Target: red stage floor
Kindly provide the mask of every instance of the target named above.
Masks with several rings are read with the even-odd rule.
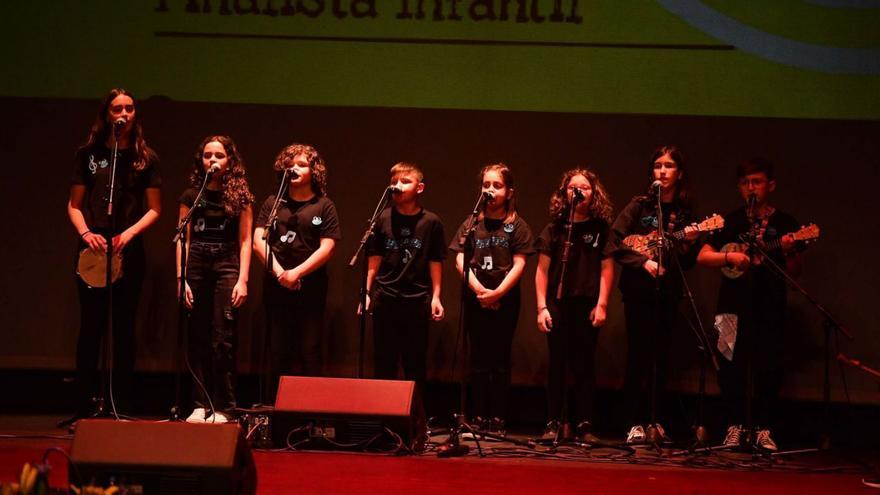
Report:
[[[859,472],[852,460],[844,461],[840,455],[814,454],[754,463],[747,457],[727,455],[695,458],[695,462],[708,465],[700,467],[682,467],[679,461],[644,451],[625,459],[609,460],[615,453],[605,450],[593,452],[592,457],[568,456],[557,458],[525,458],[505,457],[512,453],[512,449],[501,449],[496,443],[494,456],[480,458],[473,454],[464,458],[440,459],[431,454],[404,457],[374,454],[315,452],[255,452],[259,494],[316,493],[324,495],[340,493],[375,494],[459,494],[470,493],[511,495],[540,493],[563,494],[742,494],[847,494],[880,493],[863,486],[860,481],[864,474]],[[0,432],[5,434],[0,441],[0,482],[16,481],[23,462],[40,460],[46,448],[56,446],[69,451],[71,441],[67,439],[35,438],[39,434],[64,432],[45,428],[56,419],[47,417],[13,418],[0,416]],[[54,469],[50,481],[56,487],[66,485],[66,468],[63,456],[53,453],[49,459]],[[30,438],[8,438],[14,434],[27,434]],[[731,465],[730,469],[718,469],[719,465]],[[747,467],[732,468],[734,462]]]

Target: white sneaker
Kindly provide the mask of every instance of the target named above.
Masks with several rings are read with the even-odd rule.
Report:
[[[205,420],[206,423],[217,424],[223,424],[232,422],[231,418],[227,415],[219,411],[215,411],[215,413]]]
[[[627,436],[626,443],[639,443],[645,441],[646,436],[644,428],[640,425],[634,425],[630,430]]]
[[[737,447],[741,445],[743,429],[742,429],[741,425],[730,425],[727,430],[727,432],[723,444],[724,447]]]
[[[191,414],[185,421],[188,423],[204,423],[206,418],[206,408],[195,408]]]
[[[771,437],[769,429],[757,430],[755,442],[757,446],[763,449],[774,452],[778,450],[778,448],[776,444]]]

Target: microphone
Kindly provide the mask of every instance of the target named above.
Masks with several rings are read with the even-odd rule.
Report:
[[[575,189],[572,189],[573,198],[573,202],[576,203],[583,201],[584,201],[585,197],[582,191],[578,188],[573,188]]]
[[[299,178],[300,176],[294,169],[293,167],[286,168],[286,172],[290,180],[293,180]]]
[[[118,135],[126,124],[127,120],[124,118],[120,117],[113,122],[113,130],[114,134]]]
[[[662,182],[659,180],[655,180],[651,185],[651,190],[658,191],[662,186]]]
[[[220,171],[220,166],[216,163],[212,163],[207,172],[206,173],[207,176],[210,176]]]
[[[402,191],[399,187],[395,186],[388,186],[387,189],[388,192],[393,194],[402,192]]]
[[[483,194],[483,198],[484,202],[488,202],[493,201],[495,196],[493,192],[487,191],[485,191],[481,194]]]

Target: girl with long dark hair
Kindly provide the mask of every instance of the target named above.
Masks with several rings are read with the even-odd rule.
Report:
[[[649,399],[652,395],[651,385],[656,386],[657,407],[659,405],[664,383],[669,338],[677,315],[682,289],[682,276],[678,273],[679,267],[685,271],[695,264],[696,254],[693,244],[698,234],[698,230],[689,227],[694,219],[693,208],[684,158],[675,146],[661,146],[654,151],[648,164],[648,177],[653,182],[650,193],[634,197],[618,216],[612,225],[612,242],[615,259],[622,267],[619,285],[623,298],[628,340],[628,347],[624,389],[626,419],[631,426],[626,440],[631,443],[646,441],[646,427],[655,426],[659,440],[665,437],[665,432],[656,419],[658,410],[650,411]],[[665,233],[685,229],[684,240],[667,250],[661,267],[656,259],[625,247],[622,240],[631,235],[646,235],[658,230],[657,194],[661,205]],[[647,424],[651,417],[656,420],[654,425]]]
[[[177,276],[185,278],[184,304],[190,309],[188,340],[188,357],[195,382],[192,387],[193,411],[186,422],[227,423],[235,406],[234,379],[238,310],[247,298],[252,243],[253,205],[254,199],[246,179],[244,162],[233,140],[226,136],[207,136],[198,147],[193,160],[189,186],[179,198],[179,216],[182,220],[194,208],[187,234],[187,264],[185,273]],[[212,172],[198,205],[193,203],[208,172]],[[178,271],[180,252],[178,248]]]
[[[135,358],[135,321],[145,269],[145,255],[142,234],[157,221],[160,211],[160,193],[161,179],[156,167],[157,155],[146,143],[134,98],[126,89],[111,89],[104,99],[92,125],[86,142],[78,149],[67,210],[70,221],[80,238],[78,248],[81,257],[89,250],[100,259],[107,251],[107,242],[112,243],[113,257],[121,257],[121,276],[112,286],[113,378],[109,398],[99,391],[97,367],[101,340],[107,337],[107,288],[87,284],[81,276],[77,281],[80,306],[80,331],[77,344],[76,367],[77,400],[74,420],[96,411],[92,398],[99,397],[113,400],[112,408],[130,408],[131,384]],[[117,152],[115,178],[111,176],[114,147]],[[108,203],[112,193],[113,201],[112,219],[108,213]]]

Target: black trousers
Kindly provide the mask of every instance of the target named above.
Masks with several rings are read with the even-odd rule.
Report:
[[[426,366],[429,323],[431,319],[430,303],[425,299],[409,299],[392,297],[376,293],[372,300],[373,316],[374,356],[375,376],[380,379],[398,379],[398,367],[402,363],[404,379],[415,381],[419,390],[423,390],[426,379]]]
[[[671,296],[668,291],[661,291],[659,301],[651,299],[624,300],[624,309],[628,342],[626,367],[624,383],[624,399],[626,425],[647,424],[651,418],[650,404],[652,395],[652,386],[656,386],[657,408],[655,412],[658,422],[660,417],[660,406],[665,383],[668,358],[668,343],[678,312],[679,298]],[[656,377],[652,374],[656,357]]]
[[[487,309],[480,306],[473,294],[468,294],[464,309],[464,326],[470,346],[470,378],[473,409],[470,414],[486,419],[496,417],[506,420],[511,377],[511,348],[520,310],[520,298],[518,292],[502,299],[500,308],[496,310]]]
[[[324,328],[327,288],[328,287],[326,275],[318,274],[303,280],[302,288],[298,290],[290,290],[282,286],[272,277],[267,277],[264,287],[264,301],[266,310],[273,380],[276,386],[279,375],[322,376],[322,343]],[[272,394],[278,389],[274,386]]]
[[[210,404],[205,395],[205,390],[210,395],[214,410],[228,412],[236,407],[234,390],[236,355],[238,310],[232,306],[231,295],[239,276],[239,242],[221,243],[194,242],[190,246],[187,273],[187,280],[193,293],[194,301],[189,320],[188,353],[190,364],[196,381],[192,386],[191,394],[194,407],[209,408]]]
[[[718,376],[722,398],[727,414],[727,424],[753,425],[762,428],[772,428],[776,426],[774,415],[776,410],[783,379],[784,332],[785,320],[784,304],[770,298],[754,297],[754,312],[744,312],[739,318],[737,336],[732,362],[719,355],[720,370]],[[753,395],[751,405],[751,418],[747,418],[748,408],[747,395],[749,386],[748,379],[748,370],[751,366],[753,389]]]
[[[112,391],[117,410],[131,411],[133,387],[132,382],[135,359],[135,332],[136,318],[144,274],[145,255],[142,241],[136,239],[128,245],[123,253],[123,275],[112,287],[113,320],[112,325]],[[94,412],[92,398],[100,396],[105,399],[105,408],[110,409],[109,383],[101,391],[98,366],[103,340],[107,335],[108,290],[104,288],[91,288],[76,276],[80,308],[80,328],[77,342],[76,361],[76,414],[82,416]]]
[[[597,298],[576,297],[559,300],[553,299],[548,300],[548,306],[553,322],[553,327],[547,335],[549,354],[548,395],[548,415],[551,420],[562,420],[567,415],[568,422],[575,425],[584,420],[591,421],[593,412],[595,389],[595,353],[599,329],[593,326],[590,320],[590,313],[595,306]],[[563,397],[564,389],[568,384],[568,373],[574,378],[574,393],[568,395],[568,410],[564,412]]]

